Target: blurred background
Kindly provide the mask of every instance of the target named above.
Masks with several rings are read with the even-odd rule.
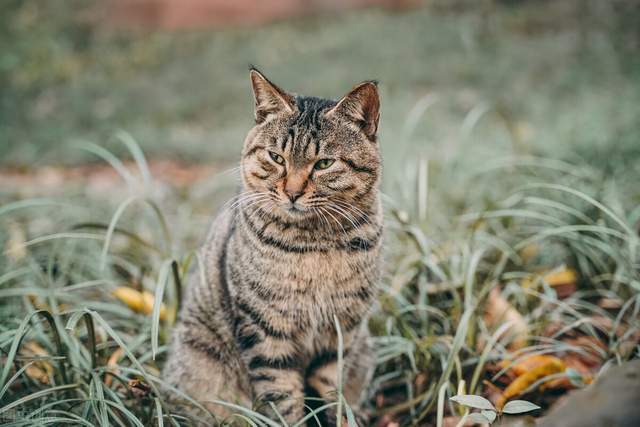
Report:
[[[25,172],[47,165],[76,165],[96,159],[74,146],[87,141],[105,145],[120,155],[124,149],[110,140],[119,129],[129,133],[151,159],[222,166],[236,162],[243,139],[252,122],[252,102],[247,73],[248,64],[256,64],[269,78],[292,92],[337,98],[362,79],[379,79],[382,96],[381,142],[390,165],[408,154],[444,157],[532,153],[602,162],[619,152],[623,160],[640,155],[640,18],[638,0],[468,0],[278,0],[267,2],[240,0],[140,0],[66,1],[6,0],[0,18],[0,165],[5,175],[15,169]],[[473,132],[473,144],[463,141]]]

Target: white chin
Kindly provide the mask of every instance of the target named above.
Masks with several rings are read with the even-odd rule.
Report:
[[[308,212],[308,209],[302,206],[298,205],[287,204],[282,207],[284,211],[291,215],[300,215],[304,214]]]

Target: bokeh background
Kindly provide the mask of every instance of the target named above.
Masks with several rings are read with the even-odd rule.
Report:
[[[608,368],[640,357],[640,60],[640,1],[624,0],[3,0],[0,12],[0,418],[23,426],[48,415],[61,423],[143,425],[180,420],[158,391],[162,384],[161,371],[187,272],[197,264],[194,253],[214,213],[238,188],[237,164],[244,137],[253,123],[253,105],[247,69],[251,63],[285,90],[337,99],[361,80],[379,79],[382,104],[379,140],[384,159],[383,199],[386,213],[386,273],[371,322],[377,366],[368,401],[375,426],[457,426],[466,410],[445,398],[465,393],[482,395],[497,405],[507,399],[524,398],[542,406],[535,416],[551,414],[547,425],[587,425],[600,414],[623,425],[638,425],[638,380],[599,393],[616,398],[573,402],[563,414],[554,414],[554,404],[569,390],[584,388]],[[518,382],[523,374],[532,371],[538,375]]]
[[[337,98],[358,81],[374,78],[380,80],[383,103],[381,131],[382,146],[388,156],[482,156],[483,152],[548,153],[555,157],[575,157],[600,163],[617,151],[626,159],[638,152],[640,93],[638,3],[631,0],[572,0],[552,1],[368,0],[324,1],[280,0],[269,2],[219,0],[53,1],[8,1],[3,4],[0,67],[0,163],[4,167],[34,168],[55,164],[76,164],[92,159],[70,147],[85,140],[105,145],[117,129],[130,133],[151,158],[200,163],[234,163],[253,116],[247,73],[248,64],[254,64],[277,83],[294,92]],[[460,134],[474,134],[474,143],[465,144]]]

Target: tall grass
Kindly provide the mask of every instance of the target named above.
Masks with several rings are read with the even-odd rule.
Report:
[[[404,425],[441,424],[445,415],[461,413],[446,398],[459,393],[486,393],[486,384],[497,377],[487,366],[503,359],[516,360],[535,353],[583,353],[595,350],[560,338],[573,331],[605,343],[596,350],[606,365],[640,356],[640,348],[630,339],[639,332],[640,284],[637,225],[640,197],[629,176],[615,176],[596,167],[536,157],[496,159],[483,165],[421,160],[409,165],[402,175],[388,175],[385,199],[387,218],[387,272],[378,304],[370,321],[378,370],[370,386],[370,410],[379,420],[395,420]],[[124,134],[118,136],[130,150],[139,170],[128,170],[121,161],[100,146],[85,147],[111,164],[123,176],[122,190],[105,197],[17,200],[0,207],[4,254],[0,261],[0,418],[9,425],[176,425],[192,422],[214,423],[199,402],[183,394],[184,405],[201,408],[202,420],[169,406],[162,390],[169,388],[160,376],[187,269],[198,260],[192,251],[206,224],[206,215],[198,215],[190,208],[223,199],[236,182],[223,175],[203,192],[181,193],[158,188],[137,145]],[[527,324],[526,347],[511,351],[513,324],[490,324],[484,315],[492,289],[498,288]],[[156,298],[150,314],[134,312],[112,294],[122,285],[151,292]],[[566,266],[578,271],[578,291],[562,299],[542,274]],[[237,413],[228,421],[258,426],[279,425],[252,410],[219,401]],[[319,407],[320,411],[334,404],[352,426],[356,422],[351,410],[339,396],[336,402]],[[595,303],[600,297],[620,302],[616,309],[603,309]],[[625,335],[615,333],[622,324]]]

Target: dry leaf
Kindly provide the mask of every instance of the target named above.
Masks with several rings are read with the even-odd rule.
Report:
[[[49,384],[49,379],[55,371],[49,361],[45,360],[37,360],[27,367],[25,371],[26,375],[30,378],[43,384]],[[35,341],[30,341],[23,344],[22,348],[21,355],[29,357],[48,357],[49,353]]]
[[[40,297],[34,294],[27,294],[27,297],[31,303],[36,309],[41,310],[46,310],[51,312],[55,311],[50,307],[45,298]],[[68,310],[68,306],[63,303],[62,304],[58,304],[56,312],[62,311],[63,312]]]
[[[593,374],[588,366],[584,362],[580,356],[574,353],[565,355],[562,359],[567,369],[572,369],[580,374],[582,383],[589,384],[593,381]],[[553,389],[560,389],[569,390],[575,388],[575,387],[567,376],[560,378],[556,378],[541,385],[540,389],[543,391]]]
[[[513,364],[510,360],[503,360],[498,365],[502,368],[507,369],[507,368],[517,376],[522,375],[531,370],[540,366],[552,363],[562,363],[562,360],[554,356],[546,355],[530,355]]]
[[[568,268],[565,268],[548,273],[543,276],[543,280],[550,286],[557,286],[569,284],[574,284],[577,282],[578,276],[576,271],[572,269]]]
[[[110,371],[115,374],[119,374],[120,372],[118,368],[118,361],[122,356],[124,354],[124,350],[122,348],[118,348],[117,350],[112,353],[108,360],[107,365]],[[105,375],[104,383],[109,387],[112,384],[113,376],[107,372]]]
[[[17,223],[11,222],[8,227],[8,238],[4,252],[8,259],[16,263],[26,257],[27,251],[25,244],[26,240],[26,236],[24,231]]]
[[[537,279],[540,279],[550,286],[554,288],[559,298],[566,298],[575,292],[577,288],[578,275],[576,271],[570,268],[562,267],[536,276],[531,278],[527,278],[522,281],[522,286],[525,288],[530,288],[539,283]]]
[[[130,379],[128,382],[128,386],[133,395],[137,398],[142,398],[147,396],[150,394],[151,390],[150,386],[140,380],[136,379]]]
[[[519,395],[537,381],[542,378],[558,373],[564,372],[566,367],[563,361],[555,357],[549,356],[544,363],[529,370],[518,376],[504,391],[496,403],[496,408],[501,409],[507,401]]]
[[[494,287],[489,294],[487,302],[485,306],[485,311],[484,320],[491,328],[507,322],[513,323],[509,329],[510,335],[513,339],[509,345],[509,349],[513,351],[527,346],[528,326],[522,315],[503,297],[501,291],[498,287]]]
[[[118,299],[124,303],[135,312],[141,313],[149,315],[152,312],[154,304],[154,295],[147,291],[140,292],[127,286],[120,286],[111,293]],[[166,316],[166,308],[163,302],[160,308],[160,320],[165,320]]]
[[[608,310],[613,310],[621,308],[624,302],[619,298],[600,298],[597,303],[601,308]]]

